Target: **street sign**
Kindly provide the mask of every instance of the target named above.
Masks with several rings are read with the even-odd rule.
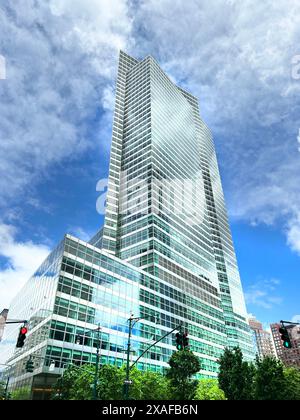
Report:
[[[124,384],[132,385],[133,383],[133,381],[131,380],[124,380]]]

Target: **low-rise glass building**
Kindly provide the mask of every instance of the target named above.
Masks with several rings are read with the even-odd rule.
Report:
[[[10,335],[12,353],[8,358],[10,382],[10,389],[25,388],[31,393],[33,398],[45,398],[51,392],[51,387],[68,364],[96,363],[97,333],[93,332],[100,324],[100,364],[110,363],[122,366],[126,359],[126,348],[128,336],[128,318],[131,313],[141,318],[135,325],[132,332],[132,360],[136,359],[149,345],[177,326],[182,325],[189,333],[191,350],[197,354],[201,361],[200,376],[215,377],[218,370],[217,360],[226,345],[226,335],[219,294],[216,288],[208,281],[202,278],[197,279],[202,288],[197,287],[189,293],[183,293],[182,289],[141,270],[98,248],[67,234],[64,239],[45,261],[13,301],[9,311],[12,319],[23,319],[28,321],[28,332],[23,349],[15,349],[19,324]],[[138,362],[138,368],[162,371],[166,366],[174,348],[174,335],[172,334],[150,349]],[[31,356],[34,363],[34,373],[26,373],[26,363]]]

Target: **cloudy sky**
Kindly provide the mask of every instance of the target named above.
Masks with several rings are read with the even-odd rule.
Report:
[[[107,176],[112,119],[114,90],[118,53],[120,48],[139,59],[149,54],[153,55],[173,80],[199,98],[202,116],[213,131],[228,209],[248,310],[265,323],[299,316],[300,251],[300,65],[300,9],[298,0],[188,0],[130,0],[7,0],[0,4],[0,138],[0,309],[8,306],[12,297],[66,231],[87,240],[103,222],[96,210],[96,181]]]

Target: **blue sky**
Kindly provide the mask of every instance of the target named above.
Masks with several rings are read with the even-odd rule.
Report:
[[[96,181],[107,176],[113,109],[113,100],[118,52],[120,48],[139,59],[151,53],[175,82],[195,94],[199,99],[202,116],[213,132],[234,241],[249,313],[255,314],[264,323],[292,318],[300,314],[299,300],[300,278],[300,157],[298,140],[300,124],[300,80],[295,76],[295,57],[300,54],[300,13],[298,0],[259,1],[255,0],[204,0],[200,1],[164,0],[131,1],[117,0],[45,0],[39,3],[32,0],[7,0],[0,8],[0,55],[6,59],[6,78],[0,82],[0,308],[6,306],[40,262],[67,231],[87,240],[101,225],[102,218],[96,211]]]

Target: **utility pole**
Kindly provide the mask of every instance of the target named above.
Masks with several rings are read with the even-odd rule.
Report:
[[[127,352],[126,373],[126,378],[124,382],[124,399],[127,400],[129,399],[129,387],[132,383],[132,381],[130,381],[130,360],[131,344],[131,340],[132,330],[134,326],[141,318],[139,317],[133,317],[132,313],[129,319],[128,318],[129,325],[129,329],[127,347]]]

